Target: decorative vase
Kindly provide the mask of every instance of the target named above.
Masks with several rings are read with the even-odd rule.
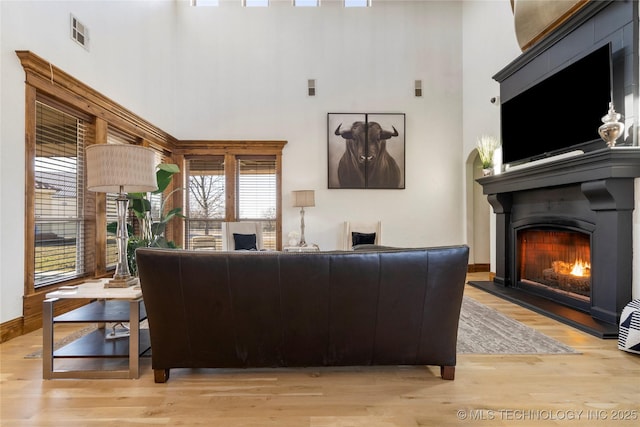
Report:
[[[483,168],[482,170],[483,176],[488,176],[493,175],[493,168],[491,167],[487,167],[489,168]]]
[[[624,130],[624,123],[619,121],[622,116],[614,110],[613,103],[610,101],[609,106],[608,114],[602,117],[603,124],[598,128],[598,132],[602,139],[606,142],[608,147],[612,147],[615,146],[615,142]]]
[[[292,238],[292,239],[289,240],[289,246],[296,246],[298,245],[298,241],[297,240]]]

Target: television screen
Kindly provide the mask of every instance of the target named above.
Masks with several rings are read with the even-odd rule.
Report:
[[[558,154],[580,148],[600,139],[598,128],[602,124],[601,117],[607,114],[609,103],[612,98],[612,79],[611,48],[610,44],[606,44],[581,58],[532,87],[501,104],[502,147],[504,164],[514,164]]]

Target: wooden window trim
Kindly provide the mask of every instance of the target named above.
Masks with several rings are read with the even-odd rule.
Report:
[[[35,234],[34,216],[35,212],[35,173],[33,161],[36,147],[35,124],[35,105],[38,100],[81,118],[92,128],[92,139],[87,141],[87,146],[93,143],[106,143],[106,133],[109,126],[115,127],[139,139],[140,143],[162,152],[164,157],[171,158],[173,149],[177,142],[175,138],[38,56],[29,51],[15,51],[26,74],[25,85],[25,212],[26,217],[24,234],[25,248],[25,262],[23,309],[23,319],[9,321],[11,329],[0,337],[1,341],[38,329],[42,326],[42,305],[45,295],[62,284],[55,284],[34,290],[34,262],[28,262],[34,258]],[[95,220],[96,228],[96,259],[101,259],[103,252],[100,245],[105,242],[107,232],[103,233],[100,224],[105,222],[105,214],[98,213]],[[79,305],[71,299],[69,303],[56,305],[61,313]],[[105,274],[104,262],[96,262],[94,269],[95,275]],[[95,197],[98,210],[104,202],[104,195],[97,194],[89,197]],[[79,283],[84,279],[74,279],[63,284]]]
[[[69,109],[84,116],[85,121],[93,127],[93,140],[86,143],[106,143],[107,128],[111,126],[138,138],[140,144],[154,149],[163,153],[163,158],[179,165],[184,171],[184,155],[213,155],[218,154],[229,156],[255,154],[276,155],[278,197],[277,202],[278,215],[277,226],[277,239],[280,246],[282,222],[281,218],[282,204],[281,190],[282,178],[282,150],[287,141],[178,141],[172,136],[30,51],[19,50],[15,51],[25,72],[25,150],[27,154],[25,160],[25,185],[27,190],[25,200],[25,260],[33,259],[35,242],[34,221],[34,185],[35,177],[33,159],[35,152],[35,102],[40,98],[62,110]],[[42,302],[46,294],[57,288],[59,284],[40,288],[37,292],[34,288],[34,267],[25,266],[23,317],[4,323],[0,337],[0,342],[40,328],[42,324]],[[184,242],[184,226],[182,221],[175,221],[167,231],[167,237],[177,242]],[[184,206],[183,192],[177,191],[171,195],[172,206]],[[56,313],[67,311],[79,305],[73,299],[67,303],[56,305]],[[182,172],[174,177],[170,191],[183,183],[185,174]],[[97,209],[104,203],[104,195],[95,194]],[[105,221],[105,214],[96,214],[96,227],[100,228],[100,223]],[[97,245],[104,241],[106,233],[96,231]],[[101,274],[105,269],[104,264],[96,263],[95,274]],[[70,284],[83,280],[76,279],[65,284]],[[233,190],[235,194],[235,182],[232,182]],[[235,206],[232,199],[229,206]]]
[[[216,156],[223,156],[225,164],[225,209],[225,221],[236,221],[238,216],[236,210],[236,161],[238,157],[259,156],[274,156],[276,167],[276,186],[277,190],[276,201],[276,240],[277,250],[282,250],[282,152],[288,141],[248,141],[210,140],[187,140],[178,142],[175,148],[175,154],[185,159],[191,159],[199,157]],[[180,168],[183,172],[186,166],[184,160]],[[183,175],[183,182],[187,179]]]
[[[93,117],[101,118],[113,126],[129,134],[140,138],[170,151],[177,142],[175,138],[137,115],[68,74],[49,62],[29,51],[18,50],[16,53],[26,74],[26,85],[35,88],[39,94],[44,94],[59,102],[70,106],[79,111]]]

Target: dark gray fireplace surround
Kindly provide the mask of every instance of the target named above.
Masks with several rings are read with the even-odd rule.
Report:
[[[634,179],[640,176],[640,152],[637,129],[632,129],[628,138],[617,142],[623,145],[608,149],[604,142],[594,141],[579,155],[517,169],[478,179],[496,215],[496,275],[493,283],[486,282],[480,287],[600,337],[616,338],[617,326],[622,309],[632,299],[632,216],[635,205],[634,194]],[[595,46],[611,41],[613,65],[613,100],[617,110],[626,118],[627,125],[638,122],[638,42],[639,38],[638,1],[591,1],[560,27],[535,45],[494,76],[500,84],[501,101],[505,102],[567,65]],[[516,238],[519,231],[531,227],[576,230],[589,236],[591,244],[591,295],[586,307],[569,307],[563,301],[531,294],[519,283]],[[554,109],[554,99],[540,108],[549,110],[550,121],[563,111]],[[531,125],[544,126],[543,122]]]
[[[634,177],[640,177],[640,148],[630,147],[600,149],[571,158],[478,179],[496,215],[496,268],[495,285],[509,289],[503,295],[592,333],[607,338],[615,337],[617,323],[622,309],[631,300],[632,278],[632,216],[634,208]],[[589,235],[591,242],[591,297],[589,306],[586,310],[591,319],[581,320],[581,316],[559,303],[555,306],[547,301],[540,304],[535,296],[529,295],[518,284],[516,253],[516,232],[527,227],[565,228],[579,230]]]

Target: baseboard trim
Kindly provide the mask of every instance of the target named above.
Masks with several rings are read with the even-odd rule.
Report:
[[[490,264],[470,264],[469,263],[467,272],[471,273],[480,272],[489,272],[490,270]]]
[[[39,302],[35,302],[30,299],[31,302],[28,307],[25,301],[25,315],[0,324],[0,344],[9,340],[36,330],[42,328],[43,321],[42,314],[42,300],[45,298],[43,293]],[[88,301],[79,299],[64,299],[57,303],[54,311],[54,315],[59,315],[80,307],[88,303]]]
[[[0,324],[0,343],[3,343],[13,338],[15,338],[24,334],[24,317],[20,317]]]

